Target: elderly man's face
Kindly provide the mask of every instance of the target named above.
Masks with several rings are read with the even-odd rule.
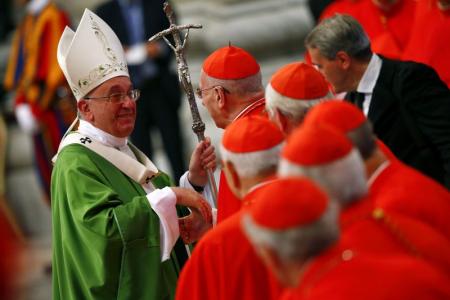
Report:
[[[207,109],[209,114],[215,123],[218,128],[224,128],[225,126],[223,123],[223,116],[219,104],[217,100],[216,93],[214,86],[207,86],[204,73],[202,71],[200,78],[199,89],[202,90],[201,95],[201,100],[203,105]]]
[[[136,103],[129,97],[125,97],[123,101],[116,103],[108,101],[108,98],[94,99],[84,99],[80,100],[78,107],[83,116],[84,119],[96,127],[116,137],[126,137],[130,135],[134,128],[136,116]],[[98,97],[106,97],[115,94],[122,94],[130,92],[133,89],[132,84],[129,78],[125,76],[120,76],[111,79],[105,82],[95,89],[89,96],[93,98]]]

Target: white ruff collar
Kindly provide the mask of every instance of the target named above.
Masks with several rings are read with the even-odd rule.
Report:
[[[105,145],[117,148],[123,147],[127,145],[127,138],[122,138],[116,137],[100,129],[95,127],[90,123],[84,120],[80,120],[78,131],[83,134],[92,138],[100,142]]]

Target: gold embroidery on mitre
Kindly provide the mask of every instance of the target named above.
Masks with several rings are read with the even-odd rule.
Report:
[[[119,70],[127,72],[128,70],[127,65],[123,62],[119,62],[116,55],[110,46],[105,34],[102,31],[100,27],[96,21],[90,15],[92,29],[93,29],[96,36],[100,42],[102,46],[103,52],[108,59],[112,64],[101,64],[89,72],[88,76],[79,80],[78,83],[78,87],[83,90],[83,89],[88,88],[91,84],[108,75]],[[74,94],[79,94],[80,92],[76,86],[72,88]]]

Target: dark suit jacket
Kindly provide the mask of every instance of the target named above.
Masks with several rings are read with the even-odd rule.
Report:
[[[118,37],[124,47],[130,46],[130,38],[128,33],[127,22],[123,14],[120,6],[117,0],[105,2],[96,9],[96,13],[111,27]],[[163,0],[142,0],[143,13],[144,31],[146,39],[163,30],[169,28],[169,22],[163,10]],[[153,61],[157,64],[159,72],[165,72],[168,68],[172,54],[170,49],[169,51],[169,55],[164,55]]]
[[[450,188],[450,91],[432,68],[420,63],[396,61],[382,58],[383,62],[379,77],[374,89],[368,115],[373,125],[375,134],[387,145],[400,160],[430,176]]]

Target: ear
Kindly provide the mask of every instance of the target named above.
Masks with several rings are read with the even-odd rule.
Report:
[[[240,191],[242,186],[240,178],[232,162],[228,161],[223,161],[225,175],[231,190],[238,198],[241,198]]]
[[[94,121],[94,116],[91,110],[89,101],[87,101],[83,99],[82,99],[77,102],[77,106],[78,110],[82,116],[86,121],[90,121],[90,122]]]
[[[351,57],[344,51],[338,51],[336,54],[336,60],[341,68],[345,70],[346,70],[350,67],[351,63]]]
[[[226,104],[226,96],[223,88],[219,86],[218,86],[214,88],[215,97],[217,102],[220,109],[224,109],[224,108]]]

